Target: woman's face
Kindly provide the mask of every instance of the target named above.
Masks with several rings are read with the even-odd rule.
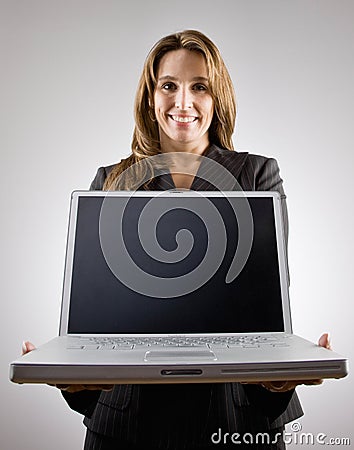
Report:
[[[160,141],[162,152],[186,151],[201,154],[209,145],[208,131],[213,117],[214,109],[214,102],[209,89],[207,65],[203,55],[197,52],[181,49],[166,53],[162,58],[159,64],[157,76],[157,82],[154,95],[154,110],[159,127]]]

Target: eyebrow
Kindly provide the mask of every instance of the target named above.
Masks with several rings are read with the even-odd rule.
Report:
[[[178,81],[178,78],[169,75],[165,75],[163,76],[158,78],[158,81],[170,80],[173,81]],[[196,76],[191,79],[191,81],[202,81],[207,82],[209,81],[208,78],[200,76]]]

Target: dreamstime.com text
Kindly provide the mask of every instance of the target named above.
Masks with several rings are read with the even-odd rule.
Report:
[[[273,436],[266,432],[260,433],[252,433],[248,432],[244,433],[236,433],[223,432],[221,428],[211,435],[211,442],[216,445],[218,444],[253,445],[255,444],[262,445],[276,444],[282,440],[287,445],[312,446],[316,445],[337,446],[345,446],[350,447],[352,441],[347,437],[330,437],[326,434],[321,432],[317,433],[305,432],[302,431],[302,425],[298,422],[293,422],[290,427],[290,431],[281,433],[275,433]]]

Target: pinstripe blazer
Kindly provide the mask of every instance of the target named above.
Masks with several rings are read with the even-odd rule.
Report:
[[[270,429],[278,428],[299,417],[303,414],[296,392],[273,393],[258,385],[243,385],[236,383],[207,384],[158,385],[117,385],[111,392],[91,391],[84,391],[74,394],[62,393],[71,408],[85,415],[84,423],[91,431],[111,437],[115,437],[122,442],[138,443],[141,438],[145,448],[196,448],[200,445],[210,445],[212,434],[221,428],[223,432],[264,432]],[[288,234],[288,225],[286,199],[276,160],[272,158],[226,150],[211,145],[204,155],[208,158],[221,164],[233,174],[240,186],[222,185],[224,190],[240,189],[247,190],[267,190],[278,191],[281,195],[286,239]],[[204,159],[190,188],[194,190],[215,190],[212,180],[218,181],[214,165],[208,166],[208,161]],[[162,190],[175,188],[171,175],[167,174],[154,179],[148,189],[152,190]],[[101,190],[108,174],[114,166],[100,167],[91,185],[91,190]]]

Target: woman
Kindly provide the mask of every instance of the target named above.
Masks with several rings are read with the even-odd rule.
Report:
[[[176,188],[203,190],[215,189],[212,183],[201,177],[202,156],[223,165],[233,176],[242,190],[278,190],[282,196],[284,220],[287,234],[287,222],[285,196],[277,164],[274,159],[233,151],[232,137],[236,114],[235,98],[231,80],[217,47],[202,33],[190,30],[164,37],[153,47],[146,60],[137,93],[135,105],[135,127],[132,144],[132,153],[128,158],[113,166],[101,167],[91,185],[94,190],[138,189],[157,190]],[[177,385],[132,385],[114,386],[108,391],[100,390],[100,386],[74,386],[62,387],[64,396],[70,407],[86,416],[84,422],[87,427],[85,449],[124,449],[133,448],[180,449],[212,448],[219,447],[210,439],[220,428],[223,433],[239,433],[240,437],[245,433],[269,433],[273,444],[261,444],[258,448],[285,448],[280,436],[285,424],[302,415],[301,407],[294,391],[295,383],[275,383],[241,384],[236,383]],[[157,176],[152,156],[166,154],[170,173]],[[329,348],[327,335],[322,335],[319,344]],[[26,343],[24,352],[32,349],[31,344]],[[191,160],[182,156],[187,154],[196,156]],[[228,440],[231,449],[235,444]],[[257,448],[248,444],[245,448]],[[221,442],[220,447],[227,448]]]

